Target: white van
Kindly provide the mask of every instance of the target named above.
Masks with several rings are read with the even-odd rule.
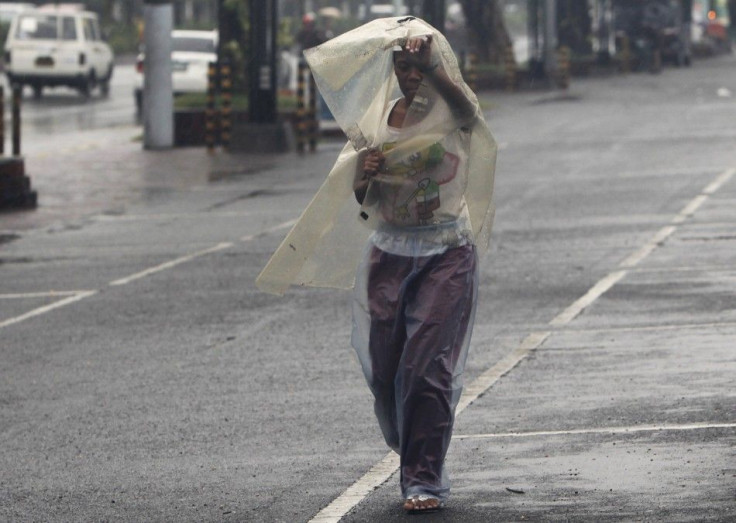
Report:
[[[78,89],[82,95],[89,96],[92,89],[99,86],[103,95],[109,94],[109,84],[113,71],[113,53],[109,45],[102,40],[97,15],[92,12],[74,9],[54,8],[44,8],[20,12],[13,20],[5,44],[5,69],[10,85],[31,86],[36,97],[40,97],[45,86],[67,86]]]

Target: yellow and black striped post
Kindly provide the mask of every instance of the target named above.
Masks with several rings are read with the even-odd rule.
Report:
[[[517,70],[513,47],[510,45],[505,49],[504,56],[505,85],[507,92],[515,91],[516,85]]]
[[[315,81],[308,67],[306,72],[309,78],[309,104],[307,114],[308,126],[307,124],[309,144],[311,152],[315,152],[319,130],[319,123],[317,117],[317,89]]]
[[[215,103],[215,99],[217,80],[217,66],[216,62],[210,62],[208,68],[208,81],[206,97],[205,120],[205,142],[209,154],[213,154],[216,143],[217,117]]]
[[[0,155],[4,155],[5,149],[5,118],[4,113],[5,105],[4,90],[3,86],[0,86]]]
[[[220,133],[221,145],[226,151],[229,147],[231,138],[232,122],[232,69],[229,60],[224,59],[220,67]]]
[[[306,114],[305,103],[305,75],[307,67],[303,61],[300,61],[298,66],[297,87],[297,107],[295,115],[295,124],[297,143],[297,149],[299,153],[304,153],[306,140],[306,122],[305,118]]]
[[[466,69],[466,82],[472,91],[476,92],[477,84],[477,55],[471,51],[468,55],[468,61]]]
[[[558,73],[558,82],[560,87],[564,89],[568,88],[570,84],[571,70],[571,51],[569,47],[565,46],[561,46],[557,51]]]
[[[17,85],[12,88],[12,152],[13,156],[19,156],[21,149],[21,112],[22,86]]]
[[[620,69],[622,73],[629,73],[631,70],[631,56],[630,41],[628,35],[623,35],[621,38],[621,62]]]

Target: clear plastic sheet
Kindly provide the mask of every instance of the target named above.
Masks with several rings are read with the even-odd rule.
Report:
[[[353,196],[353,182],[362,152],[377,145],[387,108],[401,95],[393,70],[392,50],[414,36],[432,35],[433,60],[439,60],[445,71],[465,92],[476,108],[476,114],[468,122],[459,122],[429,85],[423,85],[409,110],[404,127],[412,129],[399,145],[386,153],[387,161],[400,163],[418,150],[427,149],[465,124],[469,140],[463,174],[465,212],[479,253],[487,248],[494,211],[492,200],[496,144],[484,120],[476,97],[463,81],[454,55],[445,38],[431,26],[418,19],[396,17],[376,20],[306,51],[305,55],[324,100],[349,139],[324,183],[256,280],[258,288],[281,295],[291,284],[351,289],[363,248],[372,229],[377,228],[375,209],[360,209]]]
[[[375,400],[375,411],[386,443],[400,455],[402,496],[427,495],[443,500],[449,495],[449,481],[444,464],[452,433],[454,414],[462,389],[462,378],[474,320],[478,283],[478,255],[486,249],[493,217],[493,179],[497,146],[484,120],[477,98],[462,80],[454,54],[443,36],[421,20],[406,17],[376,20],[304,52],[322,96],[349,140],[320,190],[257,279],[260,289],[280,293],[292,284],[349,288],[354,285],[352,342]],[[394,72],[394,54],[412,37],[424,37],[432,54],[427,61],[415,62],[408,67],[417,82],[409,89],[402,63],[411,61],[405,53],[398,55]],[[366,178],[363,169],[364,156],[376,150],[384,156],[380,171]],[[399,103],[404,110],[401,128],[389,126],[391,112]],[[354,197],[354,181],[366,189],[360,206]],[[403,100],[397,77],[404,73],[404,90],[413,94]]]
[[[424,256],[395,255],[369,244],[357,274],[353,305],[353,329],[351,343],[355,349],[367,382],[374,396],[374,410],[386,444],[400,455],[401,489],[403,497],[428,494],[443,500],[448,497],[450,488],[449,477],[444,466],[444,459],[451,440],[455,409],[461,396],[464,370],[474,321],[478,283],[478,263],[474,245],[467,245]],[[423,250],[422,239],[408,236],[404,248],[419,252]]]

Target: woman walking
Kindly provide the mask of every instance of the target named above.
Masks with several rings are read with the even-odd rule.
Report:
[[[440,509],[450,492],[444,464],[451,437],[455,410],[462,388],[461,380],[472,328],[478,287],[478,253],[486,248],[493,215],[492,194],[496,147],[473,92],[463,82],[452,49],[441,34],[423,21],[410,17],[376,20],[304,53],[319,87],[349,141],[320,191],[256,281],[263,289],[281,293],[290,284],[354,287],[352,342],[375,400],[375,412],[386,443],[400,455],[400,484],[405,511],[414,512]],[[355,234],[360,221],[365,234]]]

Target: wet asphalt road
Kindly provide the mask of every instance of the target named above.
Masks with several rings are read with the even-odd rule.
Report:
[[[342,144],[328,141],[314,156],[207,156],[199,148],[145,153],[133,139],[137,128],[122,126],[83,134],[85,145],[58,147],[58,154],[28,152],[27,163],[43,202],[37,212],[0,215],[0,421],[0,519],[32,521],[309,521],[362,477],[387,454],[373,417],[370,398],[349,347],[349,295],[341,291],[300,289],[278,298],[255,291],[253,279],[322,180]],[[455,488],[445,511],[425,518],[431,521],[724,521],[736,519],[734,352],[736,329],[736,174],[736,60],[730,56],[696,62],[691,69],[576,81],[567,92],[482,93],[491,126],[501,147],[497,172],[497,216],[492,247],[484,259],[479,307],[466,377],[467,393],[447,462]],[[344,521],[402,521],[395,475],[367,496],[334,504],[332,514],[349,511]]]

